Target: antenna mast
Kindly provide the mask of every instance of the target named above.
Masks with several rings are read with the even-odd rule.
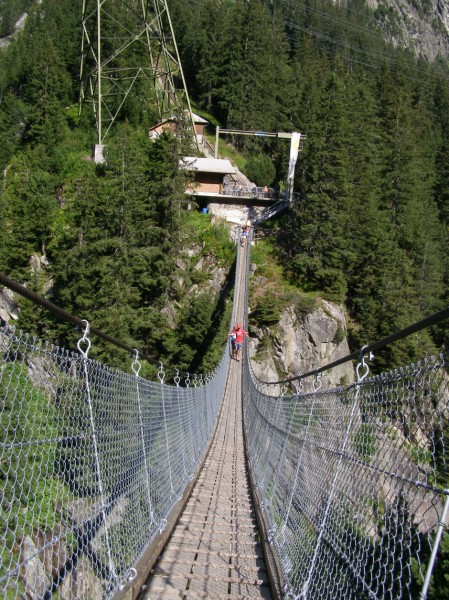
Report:
[[[133,98],[139,97],[138,110],[157,112],[156,118],[162,119],[169,116],[181,116],[187,112],[194,132],[192,111],[166,0],[82,0],[82,30],[80,78],[79,113],[89,104],[95,117],[97,134],[97,145],[95,151],[95,162],[102,162],[104,143],[110,129],[119,115],[136,109],[136,103],[132,106],[129,94],[133,89]]]

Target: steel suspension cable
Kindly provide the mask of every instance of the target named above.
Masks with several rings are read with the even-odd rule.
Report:
[[[79,328],[83,329],[86,321],[72,314],[46,299],[35,292],[26,288],[14,280],[0,272],[0,281],[4,286],[29,300],[35,304],[43,307],[61,319],[68,321],[72,323]],[[90,332],[110,343],[128,352],[134,356],[137,350],[131,347],[117,339],[92,326],[90,326]],[[144,359],[153,364],[158,366],[161,362],[146,354],[139,351],[139,357]]]
[[[266,385],[275,385],[286,384],[319,374],[347,362],[360,359],[364,356],[374,352],[412,334],[437,324],[449,318],[449,306],[440,311],[429,316],[373,343],[363,346],[360,350],[356,351],[328,364],[321,367],[294,377],[281,380],[275,382],[261,381],[259,382]]]

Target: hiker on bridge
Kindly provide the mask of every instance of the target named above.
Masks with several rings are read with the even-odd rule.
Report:
[[[244,226],[242,230],[241,237],[240,242],[241,240],[241,245],[243,248],[246,244],[246,241],[249,234],[249,230],[248,226]]]
[[[235,359],[236,361],[240,361],[240,356],[241,350],[245,336],[249,337],[247,332],[243,329],[242,325],[238,324],[234,327],[230,334],[231,340],[231,358]]]

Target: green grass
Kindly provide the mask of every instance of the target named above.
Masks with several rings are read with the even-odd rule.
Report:
[[[280,311],[282,311],[288,304],[293,307],[298,318],[310,313],[317,307],[317,297],[315,293],[305,293],[290,283],[284,276],[283,267],[279,264],[277,252],[270,239],[267,238],[258,242],[251,250],[251,263],[256,265],[256,270],[250,282],[250,297],[253,301],[253,309],[257,306],[258,302],[264,303],[267,298],[271,303],[275,300]],[[266,282],[261,282],[261,278],[265,278]]]
[[[5,575],[19,560],[18,549],[23,538],[27,536],[33,537],[40,533],[45,534],[61,525],[61,509],[70,493],[58,474],[59,442],[61,432],[59,428],[60,417],[58,409],[47,391],[41,389],[29,378],[26,365],[18,363],[7,363],[2,365],[0,384],[0,400],[3,406],[0,422],[6,447],[1,456],[0,499],[0,527],[3,532],[3,541],[0,553],[1,575]],[[12,579],[12,587],[6,591],[6,598],[16,598],[14,590],[22,592],[22,583]],[[66,548],[73,543],[70,534],[66,541]]]
[[[244,171],[246,164],[247,160],[245,156],[240,153],[235,147],[226,142],[226,140],[219,136],[218,149],[218,158],[222,159],[226,159],[230,160],[233,164],[237,166],[239,170]],[[205,136],[212,148],[215,148],[215,135],[207,134]]]
[[[373,425],[367,423],[363,423],[360,427],[355,436],[354,440],[357,452],[361,460],[365,462],[369,462],[376,451],[377,444]]]

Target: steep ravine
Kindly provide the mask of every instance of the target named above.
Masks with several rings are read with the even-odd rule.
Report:
[[[287,377],[292,377],[315,369],[332,362],[350,353],[347,341],[345,312],[343,306],[321,299],[316,302],[314,308],[306,313],[296,310],[294,303],[288,304],[281,309],[279,322],[269,326],[257,326],[251,316],[252,305],[250,300],[249,350],[254,372],[259,379],[266,381],[275,381]],[[177,281],[185,297],[190,297],[209,290],[215,299],[220,293],[226,281],[226,270],[209,258],[202,256],[200,245],[192,244],[177,261],[178,272]],[[352,382],[354,378],[352,363],[345,363],[330,371],[322,378],[323,389]],[[6,288],[0,290],[0,318],[11,324],[17,321],[20,310],[14,300],[14,294]],[[191,269],[193,273],[204,273],[205,282],[187,285],[182,274]],[[33,273],[41,273],[45,266],[35,255],[31,260]],[[175,328],[177,305],[169,303],[163,312],[172,315],[173,326]],[[304,382],[306,392],[313,384],[313,380]],[[187,262],[191,263],[189,270]]]

